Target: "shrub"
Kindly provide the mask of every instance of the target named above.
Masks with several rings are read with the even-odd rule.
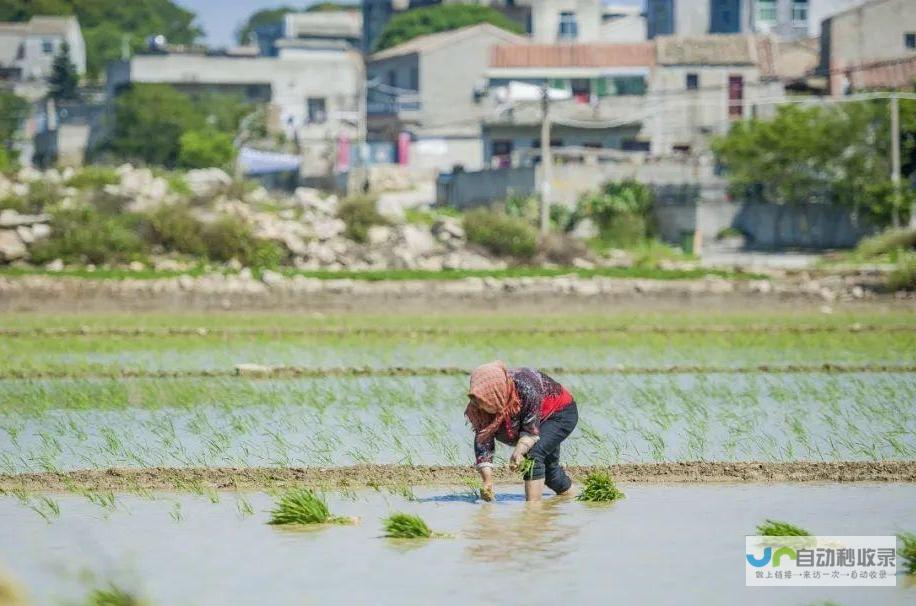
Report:
[[[0,145],[0,173],[5,173],[13,171],[17,167],[18,159],[14,153]]]
[[[180,138],[179,147],[178,164],[184,168],[193,169],[216,167],[228,167],[235,157],[236,151],[233,145],[233,138],[231,134],[219,132],[212,129],[186,131]]]
[[[609,474],[605,472],[592,472],[587,475],[583,491],[577,496],[577,500],[588,502],[610,502],[624,497],[624,493],[617,488]]]
[[[897,536],[902,545],[898,552],[902,560],[903,567],[909,575],[916,575],[916,534],[912,533],[902,533]]]
[[[509,256],[519,259],[528,259],[535,254],[537,246],[537,238],[536,231],[524,220],[517,218],[510,217],[502,213],[486,209],[476,209],[466,214],[464,218],[464,226],[469,242],[480,245],[496,255]]]
[[[176,205],[169,207],[162,207],[148,216],[147,237],[153,244],[159,245],[168,250],[201,257],[210,256],[204,237],[204,226],[190,211],[189,207]]]
[[[207,258],[214,261],[228,261],[233,258],[250,267],[263,268],[275,267],[282,262],[284,254],[282,248],[277,243],[256,238],[253,234],[250,227],[240,219],[232,217],[224,217],[203,227],[201,234]]]
[[[410,514],[400,513],[394,513],[387,518],[384,522],[385,536],[389,538],[409,539],[414,538],[431,538],[433,534],[429,527],[419,516]]]
[[[55,204],[59,199],[59,194],[57,186],[51,183],[41,181],[37,181],[30,184],[27,192],[25,196],[10,195],[0,200],[0,209],[11,209],[23,213],[39,213]]]
[[[346,223],[345,235],[354,241],[364,243],[368,240],[368,229],[375,225],[385,225],[390,222],[378,212],[376,199],[368,196],[357,196],[345,200],[340,203],[337,212],[338,217]]]
[[[888,288],[893,291],[899,291],[908,290],[912,291],[916,290],[916,254],[903,254],[898,260],[895,268],[888,277]]]
[[[99,190],[108,185],[115,185],[120,183],[120,177],[115,169],[110,167],[93,165],[84,167],[66,181],[66,186],[82,190]]]
[[[649,187],[634,180],[625,180],[620,182],[606,182],[598,192],[584,195],[578,200],[576,212],[579,218],[590,218],[600,226],[609,225],[617,215],[647,216],[650,211],[654,201],[654,197]]]
[[[530,196],[523,196],[516,194],[511,194],[503,202],[503,209],[506,215],[526,220],[530,224],[535,225],[539,223],[540,211],[540,202],[536,197]]]
[[[539,255],[545,260],[561,266],[570,266],[576,258],[586,258],[590,257],[588,248],[585,243],[562,232],[551,232],[542,237],[538,245]]]
[[[811,536],[808,531],[786,522],[767,519],[756,527],[756,531],[759,536]]]
[[[648,186],[633,180],[625,180],[620,182],[606,182],[598,192],[584,195],[578,200],[573,222],[586,218],[592,219],[599,228],[602,240],[607,244],[619,247],[633,246],[646,238],[649,234],[649,216],[655,198]]]
[[[862,240],[858,245],[856,250],[861,256],[868,257],[874,257],[882,254],[894,252],[901,249],[912,249],[916,248],[916,229],[912,228],[903,228],[899,229],[891,229],[871,237]]]
[[[324,500],[306,488],[295,488],[282,495],[271,512],[271,518],[268,523],[272,525],[285,525],[294,524],[299,525],[337,523],[351,523],[353,519],[332,516]]]
[[[73,209],[58,209],[52,212],[51,228],[52,232],[49,237],[36,243],[31,249],[31,259],[39,264],[59,258],[74,263],[83,262],[97,264],[131,261],[142,257],[148,252],[147,245],[139,235],[140,218],[134,214],[112,215],[101,214],[91,206]]]

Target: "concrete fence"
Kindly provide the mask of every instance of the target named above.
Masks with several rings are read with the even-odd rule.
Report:
[[[628,163],[561,165],[554,168],[551,193],[552,201],[572,207],[581,194],[597,189],[605,181],[632,178],[650,185],[657,197],[653,212],[659,235],[665,241],[687,247],[691,246],[697,231],[703,242],[712,242],[723,229],[734,228],[746,234],[747,247],[760,250],[797,249],[828,249],[853,247],[861,239],[876,232],[878,227],[861,217],[857,217],[847,209],[820,203],[785,205],[752,200],[729,201],[726,182],[712,174],[711,168],[694,166],[682,162]],[[437,202],[463,210],[503,200],[510,195],[536,195],[540,174],[538,168],[529,167],[456,173],[440,176],[437,185]]]

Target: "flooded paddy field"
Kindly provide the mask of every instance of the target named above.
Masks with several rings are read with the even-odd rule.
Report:
[[[10,496],[0,497],[0,563],[39,604],[61,603],[85,593],[90,573],[96,583],[114,583],[155,603],[179,605],[376,603],[427,604],[448,597],[451,603],[490,602],[504,595],[507,580],[528,592],[528,603],[601,603],[655,604],[698,603],[717,605],[773,603],[774,591],[743,586],[744,536],[765,518],[780,514],[819,534],[891,534],[913,524],[916,485],[856,484],[646,485],[622,483],[627,498],[607,505],[584,504],[568,498],[549,498],[539,505],[525,505],[519,485],[498,485],[496,502],[483,504],[458,487],[419,486],[406,496],[385,490],[327,494],[329,505],[336,514],[360,516],[359,525],[293,530],[266,525],[273,498],[264,492],[114,494],[113,504],[103,506],[76,495],[51,494],[60,513],[46,521]],[[911,605],[915,588],[902,573],[895,588],[780,588],[780,604]],[[381,519],[393,510],[420,514],[433,528],[453,537],[413,541],[381,538]]]
[[[462,465],[472,460],[471,436],[462,415],[466,377],[338,377],[322,379],[110,379],[0,380],[0,472],[9,473],[121,467],[158,467],[335,466],[372,463],[414,465]],[[634,462],[691,461],[916,460],[916,373],[858,373],[614,375],[556,375],[577,396],[583,415],[577,430],[564,446],[564,460],[572,464],[595,465]]]
[[[155,604],[427,603],[445,595],[464,601],[496,600],[507,579],[534,592],[531,604],[554,603],[557,595],[572,603],[772,603],[775,592],[746,589],[741,577],[744,536],[766,517],[784,518],[820,534],[888,534],[916,530],[916,309],[862,307],[828,314],[813,310],[700,310],[590,313],[411,315],[275,315],[271,314],[0,316],[0,567],[26,587],[37,604],[56,604],[85,592],[85,571],[138,591]],[[572,391],[579,405],[580,423],[561,454],[577,480],[596,467],[612,470],[628,498],[601,508],[558,497],[533,508],[523,503],[521,481],[504,469],[508,448],[497,449],[499,499],[490,505],[476,501],[471,432],[463,418],[468,369],[495,358],[546,369]],[[334,514],[362,517],[361,525],[290,532],[265,524],[278,489],[304,484],[325,490]],[[787,604],[911,604],[916,590],[903,575],[894,589],[781,589],[777,599]],[[409,543],[381,539],[381,518],[396,509],[420,514],[432,528],[455,538]],[[253,376],[235,373],[238,363],[286,368],[285,372]]]

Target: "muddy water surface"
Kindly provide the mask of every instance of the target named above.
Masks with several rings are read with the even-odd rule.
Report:
[[[452,488],[417,488],[413,502],[386,492],[328,495],[331,507],[336,514],[362,516],[361,525],[295,531],[266,525],[272,498],[262,493],[220,493],[218,504],[203,496],[156,492],[152,498],[119,494],[115,511],[101,508],[78,496],[51,495],[60,505],[60,517],[48,523],[13,496],[0,497],[0,564],[29,589],[35,603],[46,604],[81,596],[87,586],[78,578],[84,570],[142,592],[156,604],[188,605],[377,603],[390,604],[468,603],[587,604],[811,604],[829,600],[839,604],[913,604],[916,588],[900,577],[897,588],[747,589],[743,579],[744,536],[766,517],[782,518],[822,534],[888,534],[916,527],[916,485],[908,484],[754,485],[622,485],[628,498],[612,505],[592,506],[553,497],[536,507],[523,503],[519,485],[501,486],[497,503],[483,504]],[[454,538],[413,542],[381,539],[380,519],[393,509],[419,513],[436,530],[455,534]],[[239,498],[252,503],[253,515],[240,514]]]

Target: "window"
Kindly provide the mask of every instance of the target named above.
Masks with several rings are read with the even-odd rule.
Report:
[[[610,76],[604,79],[603,86],[600,82],[598,92],[599,96],[641,96],[646,94],[647,87],[645,78],[642,76]]]
[[[557,38],[560,40],[575,40],[578,36],[578,30],[575,12],[564,11],[560,13]]]
[[[621,148],[623,151],[648,152],[651,150],[650,142],[641,140],[631,139],[624,139],[621,144]]]
[[[740,0],[715,0],[711,6],[710,23],[710,33],[740,33],[740,26],[738,16],[741,10]]]
[[[389,70],[387,73],[387,84],[392,87],[397,87],[397,72],[394,70]]]
[[[807,24],[808,18],[808,0],[794,0],[792,4],[792,14],[793,22],[797,24]]]
[[[571,79],[571,91],[574,98],[580,102],[588,102],[591,94],[591,82],[587,79]]]
[[[760,24],[775,24],[777,20],[777,13],[776,0],[757,0],[757,8],[756,21]]]
[[[649,37],[653,37],[663,35],[670,35],[674,33],[674,25],[672,0],[649,0],[649,6],[648,10],[649,14]]]
[[[46,39],[42,41],[42,53],[48,55],[53,54],[54,50],[54,41]]]
[[[686,73],[686,90],[697,90],[699,87],[699,77],[697,73]]]
[[[916,32],[909,32],[904,34],[905,47],[908,49],[916,49]]]
[[[729,117],[734,119],[743,117],[743,86],[744,88],[743,76],[738,75],[734,76],[729,76],[728,83],[728,113]]]
[[[418,68],[415,67],[410,69],[410,76],[409,89],[415,91],[419,91],[419,75]]]
[[[312,124],[320,124],[326,122],[327,118],[326,107],[326,102],[325,98],[308,98],[307,102],[308,116],[308,122]]]

